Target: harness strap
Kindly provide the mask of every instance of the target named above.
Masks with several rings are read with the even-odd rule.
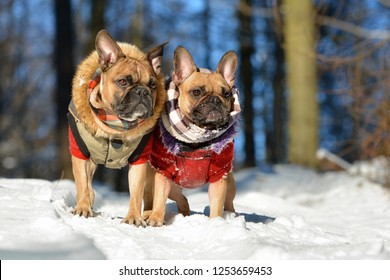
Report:
[[[78,130],[74,116],[69,112],[67,114],[68,123],[74,137],[76,141],[76,143],[81,152],[86,158],[90,158],[90,153]]]
[[[145,135],[144,135],[140,142],[136,148],[130,156],[128,160],[128,161],[130,164],[134,162],[139,158],[147,144],[153,132],[154,131],[152,131]]]

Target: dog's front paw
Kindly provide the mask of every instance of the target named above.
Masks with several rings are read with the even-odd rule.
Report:
[[[143,220],[147,220],[150,216],[152,212],[152,210],[148,210],[144,211],[142,216]]]
[[[145,227],[146,225],[145,221],[143,220],[141,216],[137,215],[127,215],[122,221],[121,223],[124,223],[137,226],[137,227],[141,226]]]
[[[73,214],[78,216],[82,216],[86,218],[91,217],[93,217],[93,214],[92,207],[91,207],[87,205],[80,205],[78,204],[72,212]]]
[[[152,212],[149,217],[146,221],[146,222],[149,226],[156,227],[160,227],[164,225],[164,217],[158,214]]]

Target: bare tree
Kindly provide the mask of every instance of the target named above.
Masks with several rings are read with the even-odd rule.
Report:
[[[314,8],[311,0],[296,1],[294,0],[284,0],[285,20],[284,30],[285,38],[285,47],[287,66],[287,82],[289,95],[288,104],[288,133],[289,137],[288,154],[288,160],[293,163],[314,167],[316,164],[316,154],[318,147],[318,112],[317,93],[316,62],[314,22]]]
[[[274,1],[273,13],[272,17],[265,18],[266,25],[265,32],[267,42],[270,50],[271,63],[275,67],[268,67],[274,70],[268,74],[271,81],[272,79],[272,113],[268,113],[268,110],[265,112],[272,116],[272,122],[268,122],[265,128],[266,134],[266,161],[273,164],[283,162],[285,159],[285,150],[286,146],[285,127],[286,116],[285,103],[285,76],[284,69],[285,63],[283,44],[283,34],[281,25],[280,5],[280,1]],[[267,115],[263,118],[267,119]]]
[[[56,24],[54,65],[56,70],[56,87],[55,91],[57,111],[56,113],[57,121],[57,139],[59,147],[59,158],[61,169],[63,173],[63,178],[72,178],[72,176],[70,157],[68,149],[67,130],[68,125],[66,117],[68,105],[71,99],[71,87],[74,70],[73,59],[73,28],[71,6],[71,0],[63,0],[59,1],[55,1],[55,20]]]
[[[252,17],[251,13],[246,12],[248,7],[252,7],[252,0],[240,0],[238,10],[239,28],[238,33],[240,60],[240,67],[239,72],[242,84],[241,85],[241,90],[244,101],[243,111],[245,144],[245,167],[256,166],[255,150],[254,131],[253,123],[254,119],[253,104],[252,106],[253,96],[253,92],[252,88],[253,84],[253,76],[251,60],[254,52],[254,36],[252,28]]]
[[[97,1],[90,1],[91,9],[91,18],[89,24],[89,30],[90,34],[87,46],[86,45],[87,53],[92,51],[95,47],[95,36],[100,30],[105,28],[105,18],[104,18],[106,7],[106,0],[101,0]]]

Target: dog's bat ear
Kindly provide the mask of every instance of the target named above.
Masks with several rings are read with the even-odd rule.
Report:
[[[119,46],[112,38],[106,30],[102,30],[98,32],[98,33],[95,40],[95,47],[99,57],[99,62],[101,70],[104,71],[109,67],[116,63],[118,59],[124,56],[123,52]]]
[[[233,51],[227,51],[223,56],[219,62],[217,67],[216,72],[221,74],[225,79],[231,88],[234,85],[237,67],[238,65],[238,59],[236,53]]]
[[[175,84],[177,84],[182,81],[196,71],[197,68],[191,55],[184,47],[180,46],[178,47],[177,47],[174,53],[174,69],[172,79]]]
[[[159,75],[161,72],[161,67],[163,56],[164,48],[167,43],[168,45],[168,42],[166,42],[158,46],[151,48],[147,53],[147,57],[156,75]]]

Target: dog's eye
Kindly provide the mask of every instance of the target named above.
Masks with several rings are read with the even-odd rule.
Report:
[[[117,79],[117,83],[120,87],[124,87],[128,85],[128,83],[127,79],[119,79],[118,81]]]
[[[223,97],[227,99],[232,97],[232,93],[231,90],[227,90],[223,88],[222,89],[222,93]]]
[[[151,80],[148,85],[148,87],[152,89],[156,89],[157,88],[157,84],[156,81],[152,80]]]
[[[201,95],[202,93],[203,92],[199,89],[193,89],[191,92],[191,94],[195,97],[197,97]]]

